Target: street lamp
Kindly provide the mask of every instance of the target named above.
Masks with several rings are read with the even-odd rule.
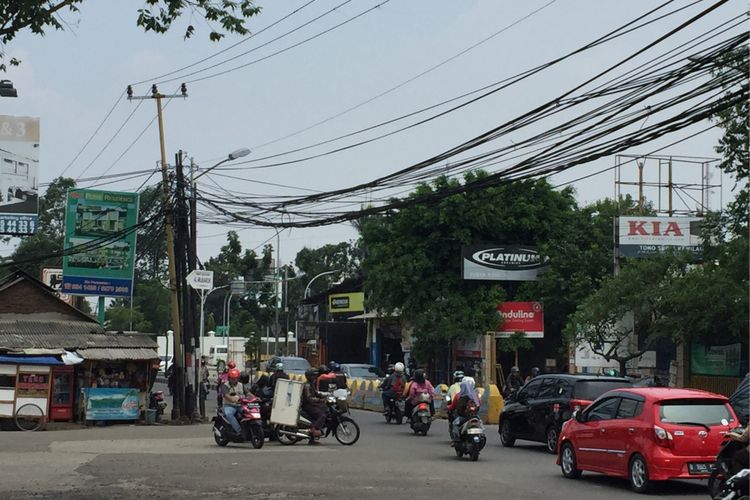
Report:
[[[192,179],[193,183],[199,178],[212,170],[225,163],[239,158],[244,157],[250,154],[251,150],[247,148],[242,148],[232,152],[228,154],[227,158],[220,161],[211,167],[203,171]]]
[[[330,271],[327,271],[319,274],[313,277],[308,283],[304,291],[303,297],[308,298],[310,286],[316,279],[325,275],[333,274],[341,271],[343,270],[334,270]]]

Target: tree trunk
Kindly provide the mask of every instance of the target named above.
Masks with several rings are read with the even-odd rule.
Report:
[[[625,376],[627,373],[627,368],[626,366],[627,360],[621,359],[618,360],[620,367],[620,371],[619,376]]]

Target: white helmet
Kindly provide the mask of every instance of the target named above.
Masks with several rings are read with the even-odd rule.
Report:
[[[394,366],[394,371],[398,373],[403,373],[405,368],[404,364],[400,362],[397,362]]]
[[[475,386],[475,381],[473,377],[470,377],[466,376],[462,379],[461,384],[466,384],[468,387],[473,389]]]

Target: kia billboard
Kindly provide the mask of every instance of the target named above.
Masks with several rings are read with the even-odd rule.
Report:
[[[623,257],[647,257],[658,253],[670,248],[677,250],[687,250],[699,257],[702,248],[701,227],[702,218],[693,217],[619,217],[618,241],[619,255]]]
[[[470,245],[462,247],[462,279],[473,280],[520,281],[535,281],[546,265],[535,247],[514,245],[483,245]]]
[[[497,306],[497,310],[503,321],[495,333],[495,338],[506,338],[511,336],[518,332],[522,332],[528,338],[544,338],[544,319],[543,306],[541,302],[503,302]]]

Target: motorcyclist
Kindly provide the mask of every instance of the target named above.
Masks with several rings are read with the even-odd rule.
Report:
[[[326,411],[325,402],[316,389],[316,380],[318,376],[318,371],[312,368],[305,371],[306,382],[303,387],[301,402],[301,408],[311,423],[309,444],[316,444],[315,438],[321,436],[321,429],[324,423],[326,416]]]
[[[274,371],[270,376],[271,386],[272,390],[275,390],[277,379],[289,379],[289,375],[284,371],[283,363],[279,362],[273,367]]]
[[[465,377],[460,385],[460,392],[454,396],[454,398],[448,406],[448,411],[453,413],[453,417],[451,431],[452,442],[454,443],[460,440],[460,426],[469,418],[475,415],[481,403],[480,397],[476,391],[474,378],[469,377]]]
[[[511,396],[515,394],[524,384],[523,380],[520,374],[519,367],[513,366],[508,377],[506,381],[506,385],[504,397],[507,399]]]
[[[434,388],[429,380],[426,378],[424,370],[418,368],[414,373],[414,379],[409,387],[408,395],[405,406],[405,413],[410,419],[413,408],[419,403],[419,399],[422,394],[428,394],[430,398],[430,412],[432,417],[434,414]]]
[[[394,399],[401,398],[407,382],[404,373],[404,364],[398,361],[393,367],[393,372],[386,377],[381,387],[382,391],[382,397],[384,413],[387,413],[390,405]]]
[[[316,380],[316,390],[319,392],[332,392],[335,388],[330,387],[332,384],[335,385],[335,373],[332,373],[328,365],[321,365],[318,369],[318,376]]]
[[[222,384],[228,381],[228,372],[233,369],[236,369],[236,365],[234,361],[230,360],[226,365],[222,372],[219,373],[217,379],[217,388],[216,386],[217,394],[217,406],[221,407],[223,403],[223,399],[221,394],[221,390]]]
[[[464,371],[458,370],[453,373],[453,384],[449,388],[447,394],[452,402],[455,395],[459,393],[461,389],[460,386],[462,381],[464,377]]]
[[[228,370],[227,376],[228,378],[226,382],[222,383],[220,392],[223,400],[223,412],[236,434],[241,434],[241,428],[239,420],[241,408],[240,399],[247,395],[247,390],[240,381],[240,372],[235,368]]]
[[[529,376],[527,376],[524,382],[524,385],[534,378],[539,375],[540,369],[537,367],[532,367],[531,371]]]
[[[346,375],[342,372],[340,364],[332,360],[329,364],[330,371],[334,376],[336,383],[337,389],[346,389],[348,388]]]

